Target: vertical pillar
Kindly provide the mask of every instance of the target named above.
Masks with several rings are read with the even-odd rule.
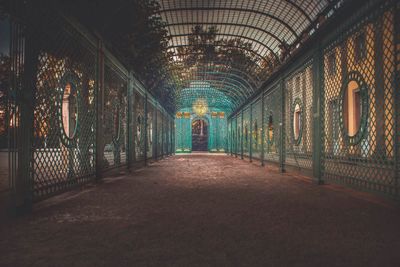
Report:
[[[281,99],[281,120],[279,124],[280,130],[280,152],[279,156],[280,168],[281,172],[285,172],[286,149],[286,143],[285,139],[286,133],[286,128],[285,130],[286,124],[285,120],[286,116],[285,105],[286,104],[285,99],[286,99],[285,94],[285,90],[284,79],[282,76],[280,83]]]
[[[172,130],[171,125],[171,119],[172,118],[168,117],[168,156],[172,155],[171,154],[172,149],[171,148],[172,141],[171,136],[172,138],[171,128]]]
[[[175,151],[175,147],[174,143],[175,135],[174,118],[175,117],[171,116],[171,123],[170,121],[171,125],[171,155],[173,155]]]
[[[379,157],[385,157],[386,153],[385,132],[385,116],[384,112],[385,104],[385,94],[384,69],[384,62],[383,39],[383,20],[379,19],[375,26],[374,43],[375,63],[375,93],[376,131],[376,148],[374,153]]]
[[[265,166],[264,144],[265,142],[265,110],[264,93],[264,89],[261,94],[261,118],[262,116],[261,123],[262,130],[261,133],[261,165],[264,166]]]
[[[218,153],[219,151],[220,141],[221,131],[216,130],[216,143],[215,147],[217,151]],[[215,120],[216,124],[217,129],[221,129],[220,128],[220,120],[218,114],[218,112]]]
[[[158,121],[157,123],[158,117],[158,105],[156,105],[155,111],[154,122],[154,126],[155,126],[153,130],[154,130],[153,140],[153,144],[154,150],[153,148],[154,154],[153,156],[156,161],[158,158],[158,154],[157,156],[158,150]]]
[[[144,136],[144,161],[146,166],[147,164],[147,152],[148,148],[147,141],[147,126],[148,128],[147,121],[147,117],[148,101],[148,97],[146,92],[144,102]]]
[[[253,104],[254,103],[250,104],[250,125],[249,130],[250,138],[249,143],[250,145],[249,150],[249,154],[250,162],[252,162],[252,154],[253,138],[253,115],[252,117],[253,113]]]
[[[160,136],[161,140],[160,151],[161,152],[160,155],[162,159],[164,155],[164,118],[162,110],[160,113],[161,115],[161,127]]]
[[[127,168],[130,169],[132,164],[133,159],[132,154],[133,156],[133,139],[132,120],[133,116],[132,115],[133,95],[133,76],[131,72],[129,74],[127,93],[128,112],[127,119],[127,141],[128,139],[127,146]]]
[[[23,83],[23,87],[17,90],[17,102],[20,112],[20,122],[17,137],[17,141],[18,155],[17,159],[18,165],[14,191],[15,211],[18,213],[23,213],[30,212],[32,208],[33,194],[33,162],[34,144],[33,140],[34,136],[34,116],[36,84],[36,79],[39,55],[39,45],[37,42],[35,31],[35,24],[34,11],[28,18],[29,23],[26,30],[25,43],[25,58]]]
[[[239,149],[238,146],[239,137],[238,128],[238,123],[237,114],[235,117],[235,141],[234,139],[235,143],[235,156],[237,159],[238,155],[238,151]]]
[[[229,150],[230,148],[230,155],[233,156],[233,135],[234,137],[233,132],[233,120],[231,117],[230,122],[230,145]]]
[[[96,161],[95,159],[96,165],[96,180],[100,180],[102,178],[102,174],[104,153],[104,145],[105,147],[104,138],[104,128],[103,124],[104,120],[104,63],[104,48],[103,43],[100,39],[98,40],[97,59],[96,77],[97,83],[97,105],[96,109],[97,113],[96,120],[96,147],[95,151]]]
[[[241,137],[241,141],[240,139],[241,145],[241,159],[245,158],[243,156],[243,141],[244,139],[243,134],[244,130],[243,127],[244,123],[243,122],[243,109],[241,112],[241,132],[242,130]]]
[[[135,89],[134,84],[133,82],[132,99],[132,118],[133,116],[132,124],[131,129],[132,127],[132,162],[136,162],[137,160],[136,149],[136,141],[138,137],[137,134],[137,113],[138,101],[136,87]]]
[[[312,157],[313,163],[313,179],[316,184],[323,184],[324,149],[324,133],[323,129],[324,123],[323,124],[324,118],[323,112],[324,100],[323,93],[324,95],[323,80],[323,55],[321,47],[318,45],[314,54],[312,70],[313,70],[313,133],[312,137],[313,147],[313,153]]]

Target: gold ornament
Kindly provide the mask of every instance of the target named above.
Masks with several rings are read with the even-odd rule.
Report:
[[[207,113],[208,109],[208,105],[206,100],[202,98],[200,98],[196,100],[193,105],[193,110],[196,115],[200,117],[202,117]]]

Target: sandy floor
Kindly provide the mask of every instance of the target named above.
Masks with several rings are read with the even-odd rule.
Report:
[[[400,266],[400,208],[394,203],[366,194],[357,193],[332,186],[317,186],[304,179],[277,173],[244,161],[225,156],[198,155],[179,155],[154,164],[127,177],[109,178],[102,183],[50,199],[37,205],[32,215],[5,223],[0,226],[0,266],[222,266]]]

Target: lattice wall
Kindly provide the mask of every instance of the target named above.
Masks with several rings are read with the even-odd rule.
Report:
[[[103,151],[104,155],[103,168],[107,168],[120,166],[122,164],[126,164],[127,134],[127,83],[128,81],[126,77],[117,70],[117,67],[110,62],[106,61],[104,77],[104,108],[103,112],[104,116],[104,140],[105,146]]]
[[[282,92],[280,86],[276,86],[269,91],[269,92],[265,94],[264,99],[264,139],[263,137],[264,145],[264,159],[267,161],[279,162],[280,158],[281,133],[282,115],[281,109],[282,97]]]
[[[140,93],[136,92],[134,94],[135,103],[134,101],[134,132],[135,154],[135,160],[140,161],[144,160],[145,152],[145,118],[144,120],[145,112],[145,108],[144,110],[145,103],[145,99]]]
[[[244,109],[243,114],[243,126],[242,130],[243,146],[243,155],[248,157],[250,156],[251,134],[251,117],[250,119],[251,113],[251,109],[252,108],[248,107]]]
[[[54,19],[52,23],[52,28],[44,32],[38,29],[36,33],[38,44],[41,48],[38,52],[36,89],[34,103],[33,178],[33,188],[34,198],[38,199],[67,189],[77,184],[88,181],[95,171],[94,158],[96,106],[95,78],[96,54],[95,48],[88,43],[83,43],[80,39],[80,34],[71,27],[60,20]],[[70,105],[76,107],[73,111],[75,118],[65,123],[70,126],[64,128],[63,115],[67,95],[66,90],[70,90],[71,101]]]
[[[147,158],[152,158],[154,150],[153,145],[156,124],[155,123],[155,110],[154,106],[150,103],[148,103],[147,108]]]
[[[333,181],[389,194],[395,194],[395,105],[395,55],[394,22],[394,6],[384,11],[374,12],[370,14],[346,31],[339,35],[337,40],[325,48],[324,56],[325,130],[325,152],[326,156],[324,178],[328,181]],[[361,108],[351,108],[361,112],[359,126],[355,131],[354,136],[350,133],[352,121],[350,111],[343,108],[347,100],[351,84],[359,87],[354,94],[359,94]]]
[[[152,141],[159,138],[153,135],[155,107],[148,104],[148,113],[145,114],[145,91],[140,83],[135,79],[130,81],[128,77],[129,73],[108,51],[98,45],[95,38],[67,20],[44,13],[41,19],[30,29],[29,34],[33,34],[35,38],[28,38],[25,49],[29,50],[29,58],[26,62],[25,75],[31,75],[36,81],[33,87],[25,89],[34,91],[33,108],[32,155],[27,148],[20,156],[32,163],[26,163],[26,177],[33,177],[24,186],[30,187],[21,191],[34,195],[32,199],[36,201],[64,191],[74,186],[94,180],[102,172],[115,167],[129,166],[134,161],[142,161],[152,156]],[[168,119],[164,119],[164,135],[159,137],[163,142],[165,155],[170,141],[167,134]],[[25,128],[29,123],[29,116],[25,115],[21,123]],[[147,155],[145,155],[145,140],[147,140]],[[164,117],[165,110],[158,108]],[[24,107],[25,113],[29,112],[29,107]],[[17,159],[13,159],[12,164],[16,165]],[[28,132],[25,136],[30,140]],[[100,129],[101,135],[96,131]]]
[[[277,79],[269,83],[277,86],[266,87],[263,93],[264,109],[264,152],[265,165],[270,161],[277,162],[283,170],[288,166],[294,166],[301,170],[312,170],[313,178],[318,182],[335,182],[370,191],[378,192],[393,196],[399,196],[400,142],[399,128],[400,122],[399,108],[400,98],[397,92],[399,87],[400,57],[400,6],[397,1],[370,1],[331,32],[320,40],[321,48],[316,44],[310,54],[303,57]],[[244,135],[246,130],[240,128],[242,121],[245,126],[249,116],[247,107],[237,111],[230,120],[232,124],[238,119],[237,130]],[[248,154],[246,138],[235,141],[239,148],[243,146],[245,155]],[[253,109],[253,128],[257,116]],[[321,132],[316,134],[314,126],[318,126]],[[253,154],[256,159],[256,149],[253,142]],[[241,155],[240,149],[234,154]]]
[[[263,125],[262,120],[262,100],[260,99],[258,100],[252,104],[252,135],[252,158],[261,159],[261,155],[262,139],[263,141],[262,134]]]
[[[243,119],[243,114],[242,112],[237,115],[237,150],[237,154],[239,155],[243,155]]]
[[[295,166],[300,168],[311,169],[312,167],[312,121],[313,87],[311,62],[309,63],[287,78],[285,84],[285,94],[286,98],[285,105],[285,124],[286,160],[286,164]],[[295,116],[298,116],[298,136],[295,136],[296,127],[294,123],[296,119]],[[296,106],[300,109],[296,111]],[[297,111],[299,114],[295,115]]]

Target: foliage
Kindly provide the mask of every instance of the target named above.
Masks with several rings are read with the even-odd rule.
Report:
[[[0,148],[6,147],[6,142],[8,122],[7,123],[8,118],[6,116],[8,108],[9,77],[10,65],[10,58],[0,53]]]
[[[154,0],[89,0],[84,1],[80,0],[60,0],[66,8],[65,13],[74,15],[83,23],[88,27],[98,32],[112,48],[114,54],[118,54],[120,59],[137,73],[142,81],[158,98],[162,98],[171,92],[164,92],[156,91],[156,87],[160,85],[160,77],[166,77],[164,69],[167,63],[166,51],[168,44],[168,38],[165,26],[160,17],[157,13],[160,9],[159,3]]]
[[[262,75],[264,77],[270,75],[274,69],[279,64],[279,60],[274,55],[270,53],[266,57],[262,57],[254,52],[252,48],[252,43],[246,42],[239,38],[225,39],[217,39],[218,35],[218,29],[214,26],[205,29],[200,24],[192,28],[192,33],[188,37],[187,46],[182,46],[177,49],[176,57],[170,63],[175,66],[179,66],[185,69],[191,68],[197,66],[208,64],[221,66],[228,71],[233,68],[239,70],[252,76],[258,76]],[[175,73],[182,73],[178,71]]]

